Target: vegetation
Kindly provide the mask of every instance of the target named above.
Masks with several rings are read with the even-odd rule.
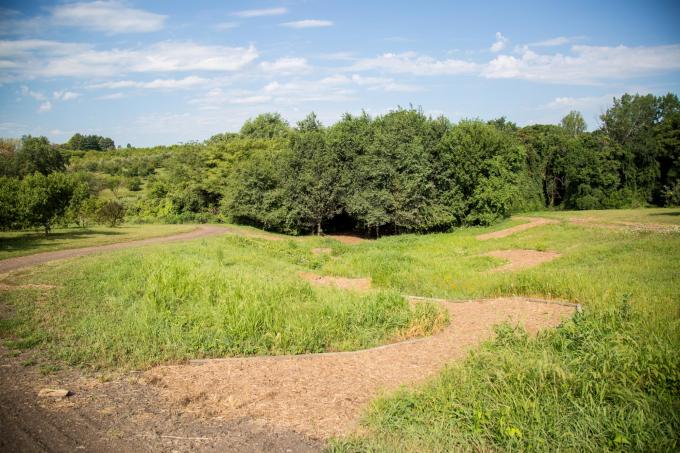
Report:
[[[235,222],[291,234],[353,230],[377,237],[383,234],[442,231],[468,225],[488,225],[517,212],[550,209],[602,209],[647,206],[672,206],[680,204],[680,103],[676,95],[623,95],[601,117],[602,127],[590,133],[579,112],[570,112],[559,125],[534,125],[521,128],[503,118],[490,121],[464,120],[455,125],[445,118],[429,118],[417,109],[398,109],[378,117],[346,115],[329,127],[322,126],[313,113],[292,128],[279,114],[267,113],[247,121],[238,133],[217,134],[204,142],[142,149],[127,148],[100,152],[114,145],[102,137],[75,135],[65,145],[50,145],[45,138],[25,137],[20,141],[1,141],[0,175],[19,180],[35,173],[64,173],[87,189],[73,190],[78,196],[67,202],[69,208],[51,220],[61,225],[109,222],[98,214],[107,201],[121,204],[129,221],[158,223]],[[25,212],[10,210],[0,217],[4,230],[32,225]],[[11,194],[16,181],[1,180]],[[7,197],[0,202],[12,204]]]
[[[34,294],[29,290],[13,291],[8,299],[18,315],[2,335],[11,336],[10,346],[23,347],[45,346],[53,349],[55,356],[72,364],[90,367],[140,368],[164,362],[191,358],[272,354],[290,354],[361,349],[403,337],[409,332],[432,333],[446,321],[445,315],[432,304],[420,304],[413,308],[394,291],[384,291],[363,295],[332,289],[317,289],[297,276],[296,269],[317,267],[329,257],[314,257],[309,248],[292,241],[271,241],[225,236],[192,243],[150,247],[142,254],[135,250],[112,253],[104,260],[94,257],[55,267],[43,268],[31,277],[46,282],[57,282],[61,287],[48,293],[44,304],[32,304]]]
[[[498,337],[416,390],[404,390],[377,400],[365,416],[363,436],[335,440],[330,448],[345,451],[551,450],[557,445],[569,450],[678,450],[680,418],[677,408],[680,336],[680,261],[680,234],[647,232],[624,228],[595,228],[564,222],[535,228],[494,241],[476,241],[476,234],[517,223],[511,219],[491,228],[468,228],[445,234],[391,236],[349,247],[327,238],[310,237],[293,241],[269,241],[230,236],[148,248],[143,252],[119,251],[105,259],[89,258],[34,270],[5,282],[57,284],[61,287],[43,292],[41,304],[34,304],[35,290],[19,289],[5,293],[13,315],[1,323],[5,344],[14,348],[50,348],[50,356],[87,367],[141,367],[185,358],[355,349],[389,341],[414,322],[429,332],[442,322],[432,306],[417,314],[397,294],[405,293],[457,299],[518,295],[562,298],[583,304],[585,312],[558,328],[533,337],[514,326],[500,326]],[[547,214],[562,220],[581,215],[614,226],[622,220],[680,225],[679,209],[561,212]],[[515,248],[558,251],[562,258],[518,273],[487,273],[501,261],[483,254],[491,250]],[[315,289],[296,276],[299,270],[350,277],[371,277],[378,291],[364,296],[331,289]],[[313,247],[330,247],[332,256],[312,254]]]

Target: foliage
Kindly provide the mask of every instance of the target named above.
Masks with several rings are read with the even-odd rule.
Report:
[[[55,222],[64,215],[71,203],[75,189],[72,179],[62,173],[52,173],[46,176],[38,172],[23,179],[18,198],[21,222],[26,226],[41,226],[47,235]]]
[[[111,227],[115,227],[124,221],[126,209],[120,202],[114,200],[110,200],[99,207],[97,215],[99,220]]]
[[[64,146],[66,148],[72,150],[85,150],[106,151],[115,149],[115,143],[111,138],[95,135],[83,135],[79,133],[75,133]]]

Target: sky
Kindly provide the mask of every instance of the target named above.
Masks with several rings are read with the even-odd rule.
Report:
[[[19,137],[26,134],[47,136],[52,142],[63,143],[76,132],[109,136],[119,145],[146,146],[205,140],[213,134],[239,130],[244,120],[265,112],[279,112],[293,124],[314,110],[324,124],[332,124],[347,112],[380,115],[398,107],[413,106],[432,116],[444,115],[456,122],[463,118],[491,119],[504,116],[521,126],[538,123],[556,123],[571,110],[581,111],[591,131],[599,126],[599,117],[621,93],[680,94],[680,2],[574,1],[567,2],[527,1],[500,2],[323,0],[239,1],[164,0],[154,1],[0,1],[0,137]]]

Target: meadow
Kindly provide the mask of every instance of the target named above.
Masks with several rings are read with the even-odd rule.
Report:
[[[617,221],[680,225],[680,209],[655,210],[562,212],[538,214],[562,220],[498,239],[478,241],[476,235],[523,223],[522,219],[510,219],[489,228],[462,228],[450,233],[390,236],[348,245],[327,237],[286,238],[279,240],[231,235],[113,252],[107,255],[57,262],[11,274],[2,280],[3,285],[39,284],[56,286],[49,290],[13,288],[0,294],[4,300],[0,330],[5,345],[17,351],[46,351],[45,363],[122,372],[195,358],[359,350],[405,338],[407,332],[430,335],[448,322],[434,304],[408,305],[402,294],[458,299],[519,295],[568,300],[582,305],[584,311],[559,327],[531,337],[518,326],[500,325],[494,338],[420,387],[389,394],[374,401],[365,413],[360,434],[330,441],[331,451],[572,450],[604,450],[673,451],[680,445],[680,357],[680,233],[628,228]],[[512,272],[488,273],[503,262],[484,253],[512,248],[559,252],[560,258],[533,268]],[[314,286],[300,277],[300,272],[342,277],[370,277],[374,290],[364,293]],[[597,226],[566,221],[578,215],[597,219]]]

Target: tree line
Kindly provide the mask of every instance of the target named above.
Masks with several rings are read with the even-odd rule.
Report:
[[[625,95],[614,100],[612,106],[600,116],[601,126],[589,133],[580,112],[571,112],[557,125],[533,125],[521,128],[504,118],[489,121],[463,120],[454,124],[444,117],[432,118],[413,108],[401,108],[376,117],[346,114],[332,126],[324,127],[313,113],[291,127],[278,113],[265,113],[245,122],[239,133],[217,134],[204,142],[142,149],[120,149],[102,154],[89,149],[52,146],[43,138],[29,138],[29,143],[19,143],[12,158],[2,158],[0,173],[19,182],[50,168],[86,185],[90,198],[102,198],[102,193],[113,194],[113,202],[124,205],[128,218],[139,221],[189,222],[234,221],[292,234],[354,229],[375,236],[408,232],[444,231],[463,225],[487,225],[516,212],[545,209],[596,209],[680,204],[680,103],[676,95]],[[38,146],[43,154],[30,150]]]

